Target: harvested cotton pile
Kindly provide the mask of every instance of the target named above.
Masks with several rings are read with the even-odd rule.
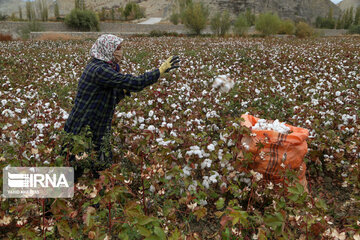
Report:
[[[271,130],[276,131],[283,134],[287,134],[290,132],[290,128],[285,125],[285,123],[283,123],[276,119],[275,121],[271,122],[268,121],[264,119],[259,119],[256,124],[251,128],[254,130]]]

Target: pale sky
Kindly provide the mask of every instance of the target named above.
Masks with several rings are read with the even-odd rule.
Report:
[[[336,4],[342,1],[340,0],[331,0],[332,2]]]

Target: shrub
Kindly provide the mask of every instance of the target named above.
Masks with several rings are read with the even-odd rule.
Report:
[[[170,22],[174,24],[174,25],[178,25],[180,20],[180,14],[176,13],[173,13],[170,17]]]
[[[124,15],[127,20],[132,20],[141,18],[145,17],[145,13],[144,9],[140,8],[140,7],[137,3],[131,2],[129,3],[127,3],[123,12]]]
[[[360,25],[352,25],[349,29],[349,31],[347,31],[351,34],[360,34]]]
[[[296,30],[295,35],[300,38],[310,37],[314,35],[314,30],[311,26],[304,22],[299,22],[296,26]]]
[[[295,33],[295,25],[293,21],[291,20],[284,20],[286,21],[282,21],[280,27],[279,34],[283,34],[292,35]]]
[[[7,15],[0,13],[0,21],[6,21],[8,17]]]
[[[273,14],[269,12],[270,13],[260,14],[259,16],[255,23],[255,28],[263,34],[266,35],[272,35],[278,33],[278,32],[280,29],[281,25],[281,21],[277,14]]]
[[[226,12],[220,13],[221,12],[216,13],[212,19],[211,20],[211,28],[214,34],[218,35],[223,36],[229,31],[231,25],[230,16],[229,12],[225,11]]]
[[[11,35],[5,34],[0,33],[0,41],[12,41],[13,40]]]
[[[97,15],[93,12],[89,10],[87,10],[73,9],[65,18],[65,22],[69,27],[82,31],[92,31],[94,30],[99,31],[99,19]]]
[[[247,32],[250,26],[250,24],[247,20],[246,16],[242,15],[239,15],[234,24],[234,33],[240,36],[244,36]]]
[[[195,3],[192,3],[188,5],[187,6],[183,12],[182,17],[182,21],[186,27],[196,34],[198,35],[202,33],[201,32],[206,26],[207,20],[209,13],[208,9],[205,7],[203,3],[199,2]]]

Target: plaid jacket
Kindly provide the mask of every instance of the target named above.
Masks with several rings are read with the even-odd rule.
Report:
[[[93,58],[87,65],[83,73],[80,78],[78,85],[77,94],[73,108],[65,124],[64,130],[69,133],[79,134],[84,126],[89,125],[93,135],[93,142],[98,146],[101,144],[102,138],[105,134],[110,133],[112,119],[116,105],[125,97],[124,90],[125,89],[129,92],[137,92],[156,82],[160,76],[160,73],[158,69],[144,74],[137,77],[129,74],[124,75],[113,69],[111,65],[101,60]],[[118,64],[115,69],[119,69]]]

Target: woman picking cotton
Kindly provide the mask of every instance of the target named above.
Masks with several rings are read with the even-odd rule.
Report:
[[[114,112],[116,106],[126,95],[130,96],[130,92],[138,92],[151,85],[157,82],[159,78],[171,70],[179,67],[179,57],[175,56],[169,58],[158,68],[138,76],[123,73],[119,64],[123,54],[122,38],[110,34],[106,34],[100,36],[93,45],[90,51],[91,59],[86,66],[79,80],[75,103],[65,124],[64,130],[75,135],[79,134],[86,128],[90,130],[92,143],[91,150],[96,151],[96,157],[93,161],[92,171],[96,178],[98,171],[103,170],[109,167],[112,163],[112,151],[108,140],[111,133],[111,124]],[[76,167],[75,171],[75,179],[82,175],[84,168],[81,166],[76,166],[76,157],[72,154],[68,154],[71,150],[71,145],[67,144],[64,148],[65,153],[69,159],[70,164]]]

